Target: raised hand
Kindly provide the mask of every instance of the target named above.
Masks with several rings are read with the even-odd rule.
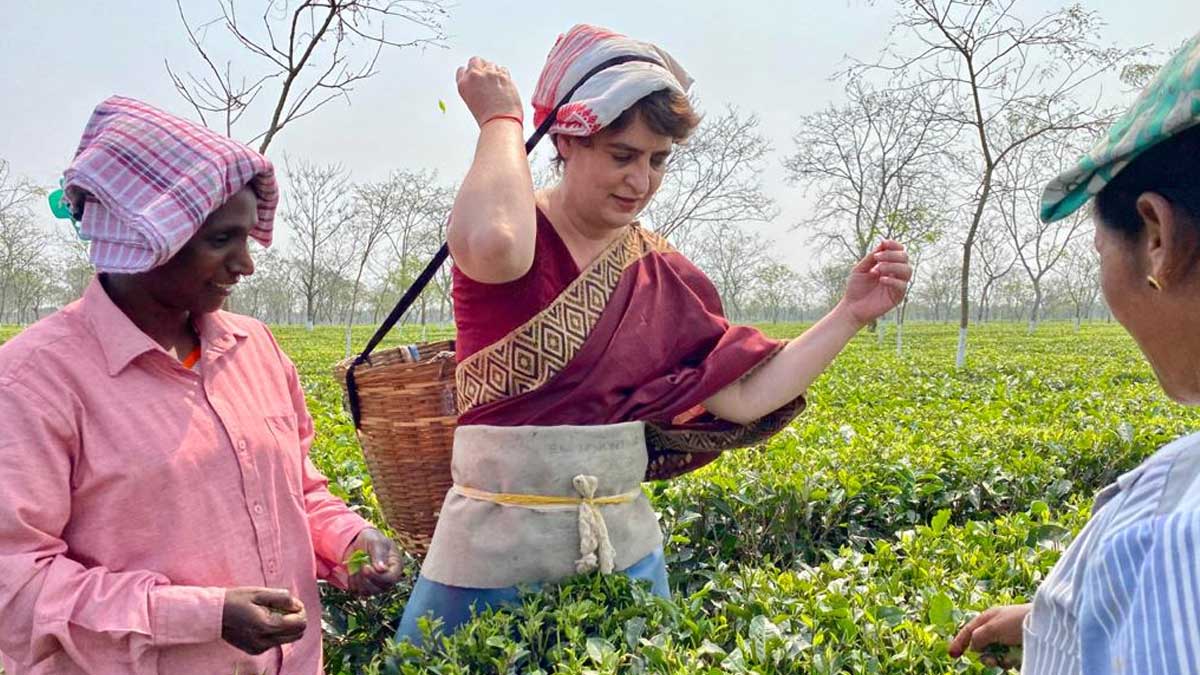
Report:
[[[841,304],[862,326],[880,317],[898,305],[905,294],[913,273],[904,246],[895,241],[885,240],[852,269]]]
[[[488,120],[501,116],[513,116],[523,119],[523,109],[520,95],[510,75],[508,69],[477,57],[472,57],[465,66],[458,68],[456,78],[459,94],[481,127]]]

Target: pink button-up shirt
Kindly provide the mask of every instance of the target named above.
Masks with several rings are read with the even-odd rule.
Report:
[[[82,299],[32,326],[0,348],[0,652],[9,675],[141,673],[185,674],[318,673],[321,669],[321,612],[316,578],[345,577],[341,562],[351,540],[368,524],[326,489],[326,481],[306,456],[314,433],[296,370],[262,323],[222,311],[197,319],[203,357],[190,371],[140,331],[112,302],[96,279]],[[239,586],[285,587],[305,603],[309,625],[302,640],[252,658],[220,639],[224,589]]]

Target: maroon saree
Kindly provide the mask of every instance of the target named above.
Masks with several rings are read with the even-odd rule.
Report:
[[[457,382],[460,425],[537,426],[608,424],[632,421],[646,421],[650,463],[647,480],[671,478],[711,462],[724,450],[754,445],[783,429],[806,405],[801,397],[747,426],[721,420],[703,410],[702,403],[776,354],[784,346],[753,328],[730,325],[724,316],[716,289],[703,273],[662,238],[635,225],[582,270],[577,270],[568,250],[540,211],[534,266],[523,279],[500,285],[479,284],[454,269],[454,292],[459,351]]]

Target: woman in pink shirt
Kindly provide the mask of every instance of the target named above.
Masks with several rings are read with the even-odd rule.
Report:
[[[0,656],[9,675],[93,673],[321,673],[319,577],[367,595],[389,588],[401,575],[399,556],[392,542],[333,496],[307,455],[314,432],[296,369],[261,322],[219,310],[240,278],[253,273],[249,238],[269,246],[277,193],[272,166],[265,158],[236,142],[136,101],[113,96],[96,108],[66,176],[66,197],[99,273],[82,298],[0,346],[0,572]],[[350,576],[344,563],[355,550],[367,552],[372,562]]]

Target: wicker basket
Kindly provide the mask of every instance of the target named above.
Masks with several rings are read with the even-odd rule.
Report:
[[[353,369],[359,408],[358,436],[383,514],[401,546],[412,555],[420,557],[427,552],[443,500],[452,483],[450,465],[454,431],[457,424],[454,341],[443,341],[378,351]],[[353,357],[337,364],[335,372],[349,403],[346,372],[354,361]]]
[[[452,483],[450,467],[453,437],[457,422],[454,346],[452,340],[373,352],[390,330],[397,325],[449,256],[449,246],[445,242],[394,307],[359,356],[340,362],[334,371],[346,394],[346,402],[358,430],[358,435],[381,507],[402,548],[419,557],[427,552],[443,500]],[[558,112],[587,80],[600,71],[632,60],[658,63],[655,59],[636,55],[619,55],[596,66],[572,86],[524,144],[528,155],[556,121]]]

